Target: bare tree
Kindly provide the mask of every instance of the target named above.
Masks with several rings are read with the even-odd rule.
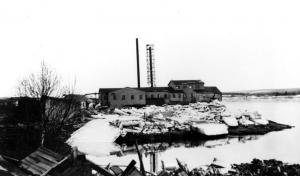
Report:
[[[60,90],[60,80],[57,74],[52,71],[45,63],[44,60],[41,64],[41,68],[40,72],[36,74],[32,73],[27,77],[20,81],[18,88],[18,93],[20,96],[24,96],[36,98],[41,98],[44,96],[48,97],[49,96],[59,96]]]
[[[58,133],[61,128],[62,128],[66,121],[75,110],[74,99],[62,99],[63,95],[68,94],[73,94],[74,92],[75,82],[73,86],[61,86],[61,81],[58,75],[54,72],[43,62],[41,62],[41,71],[35,74],[33,73],[21,80],[17,88],[19,96],[24,97],[29,97],[38,99],[40,103],[41,122],[42,132],[41,145],[45,144],[44,143],[45,135],[50,133]]]

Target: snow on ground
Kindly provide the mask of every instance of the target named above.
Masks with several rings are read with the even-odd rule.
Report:
[[[70,146],[79,148],[78,149],[78,150],[88,155],[101,156],[107,156],[113,151],[118,150],[118,145],[114,144],[114,140],[119,136],[119,130],[116,128],[111,127],[108,122],[110,119],[114,119],[118,117],[118,115],[105,115],[107,116],[98,115],[97,117],[98,119],[93,120],[84,125],[83,127],[73,133],[69,140],[67,142]]]
[[[120,147],[114,143],[115,139],[119,136],[122,131],[118,128],[112,126],[108,123],[118,120],[124,122],[139,120],[144,120],[141,117],[152,115],[152,118],[156,119],[157,123],[161,124],[162,122],[166,123],[175,124],[170,123],[170,119],[179,122],[179,124],[190,121],[190,122],[205,121],[204,124],[198,124],[200,130],[202,129],[204,134],[208,133],[209,135],[226,134],[227,126],[236,126],[237,124],[246,125],[257,123],[260,124],[268,123],[266,120],[262,119],[260,115],[256,112],[252,112],[242,111],[235,114],[227,111],[225,106],[220,102],[216,101],[211,103],[197,103],[186,105],[147,106],[139,109],[133,108],[115,109],[113,113],[108,115],[99,113],[100,114],[92,116],[94,119],[72,134],[71,138],[67,142],[70,146],[79,148],[78,150],[88,155],[99,156],[108,156],[111,152],[120,150]]]

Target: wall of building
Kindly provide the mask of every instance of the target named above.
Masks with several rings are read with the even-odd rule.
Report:
[[[110,92],[108,95],[108,99],[110,107],[120,107],[124,106],[141,105],[145,105],[146,103],[146,101],[145,92],[136,89],[128,88],[125,88]]]
[[[175,90],[184,90],[185,88],[200,89],[204,89],[204,83],[201,82],[197,83],[184,83],[180,85],[174,84],[175,83],[171,81],[168,85],[170,87],[174,89]]]
[[[100,93],[99,94],[99,100],[102,106],[108,106],[109,104],[108,99],[108,95],[109,93],[104,92],[106,93],[102,92]]]
[[[209,102],[213,100],[220,100],[220,101],[222,100],[222,96],[221,94],[217,94],[208,92],[203,92],[205,93],[197,93],[197,101],[204,102]]]
[[[179,92],[173,93],[170,92],[169,95],[169,101],[170,103],[175,102],[183,102],[184,100],[184,94]]]
[[[146,92],[146,97],[149,98],[168,98],[168,94],[170,93],[167,92]]]

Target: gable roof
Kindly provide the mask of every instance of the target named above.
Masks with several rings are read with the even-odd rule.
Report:
[[[108,93],[116,90],[123,89],[121,88],[100,88],[99,90],[99,94],[100,92],[103,93]]]
[[[136,88],[124,87],[126,88],[121,88],[110,92],[115,93],[116,93],[120,91],[122,91],[126,89],[127,91],[131,91],[142,92],[144,93],[144,91],[137,88]]]
[[[172,81],[175,85],[179,85],[191,83],[193,84],[200,83],[205,83],[203,81],[199,80],[172,80],[168,83],[170,84]]]

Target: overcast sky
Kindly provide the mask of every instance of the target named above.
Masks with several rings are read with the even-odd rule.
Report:
[[[216,86],[222,91],[274,88],[291,88],[300,87],[300,1],[294,1],[258,0],[244,1],[238,0],[234,1],[216,0],[205,1],[167,0],[106,1],[94,0],[10,0],[0,2],[0,92],[0,96],[15,96],[17,81],[24,76],[39,69],[42,59],[61,76],[63,80],[70,82],[77,78],[77,93],[97,92],[100,87],[132,87],[137,85],[136,66],[135,40],[138,36],[140,43],[141,86],[146,86],[146,71],[145,44],[155,44],[155,61],[158,86],[166,86],[170,79],[202,79],[207,86]]]

